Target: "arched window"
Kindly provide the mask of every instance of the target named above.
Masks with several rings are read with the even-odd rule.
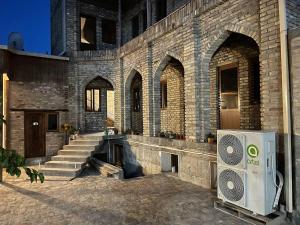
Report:
[[[94,89],[90,88],[92,89],[86,89],[86,111],[94,112],[98,112],[101,111],[101,89]]]
[[[105,94],[107,91],[108,90],[112,90],[113,88],[111,84],[107,81],[101,78],[102,77],[98,77],[93,80],[86,86],[85,93],[85,110],[88,112],[101,112],[102,110],[102,100],[101,102],[102,96],[105,96]]]

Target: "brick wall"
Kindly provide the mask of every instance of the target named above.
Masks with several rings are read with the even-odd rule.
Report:
[[[115,89],[115,115],[116,127],[124,131],[130,127],[130,104],[127,97],[127,85],[133,71],[138,71],[143,79],[143,136],[154,136],[160,129],[160,116],[159,91],[160,75],[162,71],[168,64],[170,58],[174,58],[181,62],[184,68],[185,133],[189,142],[200,142],[204,141],[206,134],[214,130],[217,125],[217,119],[211,120],[211,114],[216,115],[216,106],[211,104],[210,97],[211,87],[210,83],[211,73],[209,66],[213,56],[232,33],[237,33],[245,35],[252,39],[259,47],[261,110],[260,115],[261,129],[275,131],[282,135],[282,115],[279,26],[278,5],[278,0],[213,0],[209,1],[193,0],[184,7],[171,14],[147,29],[143,34],[128,42],[115,51],[96,51],[78,52],[78,22],[80,7],[76,0],[67,0],[67,7],[67,34],[68,54],[71,58],[68,75],[70,120],[80,127],[85,127],[84,96],[84,88],[88,82],[97,76],[101,76],[111,82]],[[256,122],[246,116],[242,123],[245,128]],[[242,73],[246,71],[247,63],[243,57],[235,55],[235,57],[245,61]],[[244,113],[248,115],[253,113],[246,107]],[[232,57],[232,52],[228,52]],[[243,84],[247,86],[247,81]]]
[[[114,21],[118,22],[117,21],[117,12],[101,8],[94,5],[83,2],[80,1],[79,6],[79,11],[80,15],[89,16],[96,18],[96,36],[97,50],[108,49],[112,49],[116,48],[116,43],[115,45],[111,44],[103,43],[102,38],[102,19],[106,19]],[[118,26],[116,26],[116,31],[118,28]],[[79,31],[79,36],[80,34],[80,29]]]
[[[68,88],[66,79],[67,73],[66,61],[43,58],[41,58],[11,54],[10,58],[13,66],[9,68],[9,85],[8,102],[9,106],[8,131],[8,147],[15,150],[23,156],[25,152],[24,145],[25,138],[24,135],[24,111],[58,112],[60,120],[59,126],[67,122],[68,118],[67,107]],[[63,134],[58,132],[46,132],[46,157],[49,157],[55,154],[63,146]]]
[[[167,107],[161,109],[160,124],[160,129],[162,132],[171,131],[177,134],[185,134],[185,123],[184,100],[184,74],[180,71],[172,66],[168,65],[164,70],[161,76],[161,82],[167,83]]]
[[[80,128],[82,132],[85,132],[85,128],[90,131],[94,130],[98,127],[97,131],[104,128],[106,124],[99,124],[106,120],[106,103],[104,104],[107,100],[106,96],[102,96],[102,107],[103,111],[99,114],[102,119],[97,119],[97,115],[93,113],[86,112],[85,107],[85,88],[93,79],[98,78],[102,78],[108,82],[115,90],[115,85],[116,67],[117,63],[116,58],[116,52],[112,50],[104,50],[102,51],[93,51],[73,52],[73,57],[68,65],[69,70],[68,77],[69,90],[68,95],[68,108],[70,112],[69,117],[69,122],[75,126],[76,128]],[[97,125],[93,125],[93,121],[97,121]],[[89,126],[93,126],[90,130]],[[113,113],[116,115],[116,112]]]
[[[260,94],[260,90],[254,90],[252,79],[259,79],[253,70],[253,61],[258,61],[258,47],[254,45],[254,47],[248,46],[251,41],[247,38],[240,35],[234,35],[235,38],[241,39],[245,38],[245,41],[237,40],[232,40],[230,37],[215,54],[210,63],[210,91],[211,113],[211,125],[212,133],[216,135],[216,130],[220,128],[220,122],[219,111],[220,107],[219,98],[219,92],[218,69],[222,66],[233,64],[236,64],[238,71],[239,107],[240,111],[240,129],[249,130],[260,130],[260,106],[258,101],[256,105],[252,100],[254,96],[250,92],[258,91]]]
[[[127,43],[129,41],[133,39],[132,34],[132,21],[133,17],[138,16],[139,18],[139,34],[143,33],[143,26],[144,20],[143,15],[143,11],[147,10],[146,5],[146,1],[139,1],[130,9],[125,12],[123,12],[122,21],[122,37],[123,43]],[[168,15],[175,11],[189,2],[191,1],[189,0],[167,0],[167,13]],[[151,5],[151,19],[150,17],[151,24],[153,24],[157,22],[156,2],[152,0]]]

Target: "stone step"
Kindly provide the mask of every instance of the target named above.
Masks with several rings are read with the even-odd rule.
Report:
[[[82,163],[86,162],[89,157],[85,156],[69,155],[57,155],[59,156],[54,156],[50,159],[53,161],[62,161],[77,162],[82,162]]]
[[[96,146],[92,145],[65,145],[64,147],[63,145],[63,150],[93,150],[91,151],[95,150]]]
[[[77,136],[76,140],[72,140],[69,145],[65,145],[62,150],[59,151],[57,156],[53,156],[51,159],[52,161],[46,163],[44,167],[40,170],[42,171],[46,177],[50,177],[57,181],[57,178],[62,178],[62,180],[69,180],[79,175],[87,161],[91,156],[92,152],[95,151],[97,146],[103,144],[103,139],[100,132],[96,134],[82,135]]]
[[[81,171],[81,168],[77,169],[73,169],[67,168],[69,169],[63,168],[43,168],[40,170],[44,175],[45,176],[60,176],[71,177],[75,177],[79,175]]]
[[[45,164],[45,168],[64,168],[75,169],[82,168],[85,163],[81,162],[77,162],[63,161],[50,161],[46,163]]]
[[[102,140],[102,137],[101,136],[97,136],[85,135],[81,135],[77,137],[76,140],[85,140],[98,141]]]
[[[94,150],[79,150],[73,149],[75,150],[60,150],[58,151],[58,155],[69,155],[84,156],[88,156],[86,157],[90,156],[93,151]]]
[[[72,140],[70,143],[70,145],[92,145],[96,146],[100,144],[100,141],[98,140],[81,140],[75,139],[77,140]]]

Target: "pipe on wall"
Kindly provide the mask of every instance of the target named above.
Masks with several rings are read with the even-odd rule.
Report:
[[[285,160],[285,178],[286,208],[287,212],[292,213],[293,211],[293,184],[292,161],[292,130],[291,115],[290,78],[288,48],[288,34],[287,32],[288,28],[287,23],[286,0],[279,0],[279,9],[280,31],[281,57],[282,88],[283,113],[284,142]]]

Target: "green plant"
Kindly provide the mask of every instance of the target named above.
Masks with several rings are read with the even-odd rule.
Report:
[[[44,181],[44,174],[40,173],[34,169],[29,168],[25,166],[25,161],[24,157],[20,155],[14,150],[9,150],[5,149],[2,147],[0,147],[0,182],[3,182],[3,169],[6,169],[6,173],[7,173],[11,176],[15,176],[20,177],[20,176],[22,172],[21,168],[22,168],[26,171],[25,172],[30,179],[31,183],[35,181],[36,183],[39,179],[42,184]],[[5,121],[3,116],[0,116],[0,123],[1,125],[6,122]]]

